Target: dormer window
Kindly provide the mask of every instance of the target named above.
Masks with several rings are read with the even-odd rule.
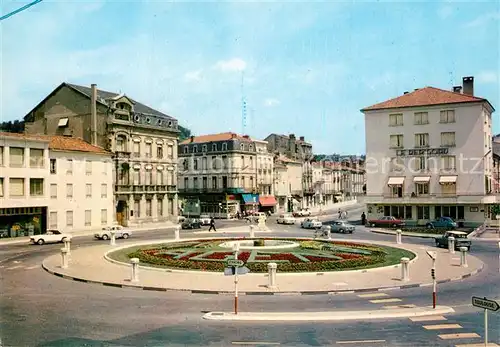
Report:
[[[223,143],[222,146],[222,151],[227,151],[227,143]]]
[[[253,145],[249,145],[249,151],[252,151],[253,149]]]
[[[207,145],[203,145],[202,148],[202,152],[207,152]]]
[[[197,145],[194,145],[192,149],[192,153],[197,153],[198,149]]]
[[[240,150],[244,150],[244,144],[242,144],[244,143],[240,144]]]
[[[124,102],[120,102],[116,104],[116,109],[118,110],[122,110],[128,112],[132,111],[131,110],[131,106],[128,104]]]
[[[217,144],[212,144],[212,151],[217,151]]]
[[[188,146],[184,146],[184,153],[188,153]]]

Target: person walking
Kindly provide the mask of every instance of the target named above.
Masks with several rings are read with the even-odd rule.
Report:
[[[361,223],[364,227],[366,224],[366,215],[364,211],[361,216]]]
[[[215,220],[213,216],[212,216],[210,220],[210,226],[208,231],[210,232],[213,228],[214,233],[215,232],[217,231],[215,225]]]
[[[342,219],[342,212],[340,208],[338,211],[338,218],[341,219]]]

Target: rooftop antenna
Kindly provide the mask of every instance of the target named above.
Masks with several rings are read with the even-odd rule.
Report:
[[[246,123],[247,109],[247,105],[245,96],[244,91],[244,71],[242,71],[241,78],[241,103],[242,111],[242,135],[245,135],[246,129]]]

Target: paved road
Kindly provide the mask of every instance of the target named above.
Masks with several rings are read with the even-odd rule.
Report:
[[[480,274],[468,280],[440,285],[438,299],[439,304],[455,306],[457,313],[446,317],[445,321],[425,322],[413,322],[407,319],[369,322],[268,324],[240,323],[230,324],[201,320],[202,311],[232,310],[232,296],[192,295],[180,293],[161,293],[112,288],[75,282],[55,277],[43,271],[39,266],[43,258],[59,249],[62,245],[47,245],[41,246],[14,245],[0,247],[2,296],[0,300],[0,333],[3,346],[219,346],[241,345],[245,342],[271,342],[286,346],[451,346],[457,344],[479,342],[480,338],[463,338],[445,341],[439,335],[454,333],[482,335],[482,313],[469,305],[471,295],[499,297],[498,245],[494,243],[476,243],[473,252],[487,263],[486,269]],[[330,296],[244,296],[240,298],[240,310],[263,311],[298,311],[382,309],[399,304],[430,305],[430,288],[417,288],[388,293],[375,299],[394,301],[373,303],[374,298],[349,294]],[[362,226],[352,235],[335,235],[340,238],[354,239],[391,240],[393,236],[368,233]],[[311,231],[301,230],[297,227],[272,226],[281,235],[310,235]],[[499,315],[490,314],[490,341],[499,341]],[[158,238],[159,231],[136,233],[133,240]],[[74,239],[74,247],[84,247],[98,242],[86,237]],[[422,325],[459,324],[451,329],[426,330]],[[413,244],[432,245],[430,240],[412,239]]]

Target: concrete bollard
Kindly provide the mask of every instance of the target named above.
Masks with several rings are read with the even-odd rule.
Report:
[[[468,267],[466,255],[468,248],[466,247],[460,247],[461,254],[460,261],[460,266],[463,267]]]
[[[326,226],[327,238],[329,240],[331,240],[331,226]]]
[[[276,279],[277,268],[277,264],[275,263],[268,263],[268,288],[273,290],[277,288]]]
[[[71,240],[66,238],[65,240],[64,238],[64,244],[65,248],[67,251],[67,255],[70,255],[71,253],[71,245],[70,247]]]
[[[455,238],[452,236],[451,235],[448,239],[448,249],[451,254],[454,254],[455,252]]]
[[[111,230],[110,233],[111,237],[110,238],[110,244],[111,246],[115,246],[116,244],[116,232],[113,230]]]
[[[406,257],[402,257],[404,258],[401,258],[401,280],[404,281],[409,281],[410,277],[409,276],[409,265],[410,259]]]
[[[131,258],[130,261],[132,265],[132,272],[131,281],[134,282],[138,282],[139,278],[138,269],[139,259],[137,258]]]
[[[174,234],[175,236],[175,240],[179,240],[180,238],[180,227],[178,226],[176,227],[175,228]]]
[[[250,238],[254,238],[255,236],[254,226],[252,225],[250,225]]]
[[[61,255],[62,261],[61,268],[65,269],[68,268],[68,252],[66,248],[61,248]]]
[[[401,244],[402,242],[402,231],[401,229],[397,229],[396,232],[396,242],[397,244]]]

